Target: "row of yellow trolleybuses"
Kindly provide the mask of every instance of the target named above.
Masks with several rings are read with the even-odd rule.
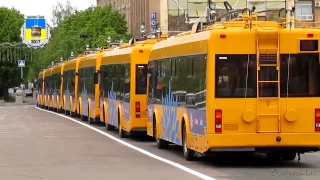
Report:
[[[40,72],[38,78],[39,87],[36,105],[43,108],[64,113],[71,116],[79,116],[90,123],[99,122],[105,123],[107,131],[118,129],[121,138],[141,130],[156,139],[157,148],[166,149],[171,144],[181,145],[185,159],[190,160],[196,157],[220,152],[239,151],[265,153],[271,160],[293,160],[302,153],[318,151],[320,144],[320,76],[319,42],[320,31],[291,17],[278,22],[274,21],[258,21],[258,13],[243,13],[241,18],[235,18],[227,22],[217,22],[202,29],[199,23],[195,24],[191,31],[178,34],[173,37],[163,34],[157,37],[135,42],[131,40],[129,43],[116,47],[85,54],[53,66]],[[300,24],[301,28],[291,28],[292,23]]]

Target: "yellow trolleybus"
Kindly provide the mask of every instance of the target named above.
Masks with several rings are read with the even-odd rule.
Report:
[[[82,120],[88,120],[91,125],[94,122],[100,122],[99,118],[100,116],[100,92],[98,79],[98,72],[100,71],[100,67],[102,54],[97,52],[93,54],[88,54],[82,57],[79,64],[78,77],[79,82],[78,91],[79,101],[78,110],[80,116]]]
[[[119,128],[119,134],[121,138],[126,136],[127,133],[140,132],[145,132],[147,124],[147,67],[150,52],[152,47],[158,41],[155,39],[150,39],[142,42],[132,43],[128,45],[123,45],[118,48],[104,52],[101,62],[100,76],[101,94],[101,111],[102,116],[101,121],[104,121],[108,130],[112,130],[116,127]]]
[[[266,153],[268,158],[273,159],[294,160],[297,154],[317,151],[320,144],[320,75],[319,46],[320,30],[310,28],[292,28],[286,27],[285,23],[290,20],[284,19],[281,25],[272,21],[257,21],[257,14],[252,14],[252,22],[245,13],[242,19],[217,24],[210,26],[204,31],[199,32],[194,29],[186,35],[157,43],[151,51],[149,66],[151,96],[149,100],[148,110],[149,114],[148,129],[148,134],[156,138],[158,148],[167,148],[170,143],[183,146],[183,150],[186,160],[190,160],[198,154],[207,154],[216,152],[235,151],[245,151]]]
[[[51,76],[52,83],[52,87],[51,87],[53,92],[51,106],[55,112],[61,112],[62,108],[62,102],[63,87],[62,78],[64,66],[64,63],[59,63],[52,67],[52,78]]]
[[[37,92],[37,107],[45,108],[44,107],[44,78],[45,70],[42,69],[40,73],[38,75],[37,84],[36,82]]]
[[[45,109],[51,109],[50,106],[52,94],[54,92],[51,92],[51,88],[52,82],[51,78],[52,72],[52,68],[49,68],[44,71],[44,105]]]
[[[66,115],[75,116],[76,114],[78,102],[78,92],[77,94],[78,88],[78,70],[80,59],[79,57],[75,58],[75,59],[68,61],[65,62],[63,72],[63,104],[64,110]]]

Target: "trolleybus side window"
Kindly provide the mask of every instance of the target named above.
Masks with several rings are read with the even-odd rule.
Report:
[[[136,94],[146,94],[147,82],[147,74],[148,70],[147,68],[147,64],[137,64],[136,67]]]
[[[67,75],[67,71],[64,71],[63,74],[63,93],[67,88],[67,81],[68,79]]]
[[[108,91],[112,90],[111,89],[112,80],[111,77],[112,77],[111,74],[111,65],[102,65],[101,68],[101,77],[102,75],[101,82],[101,87],[102,93],[100,94],[104,97],[108,97]]]
[[[64,73],[64,77],[63,79],[64,83],[63,87],[65,91],[66,90],[68,89],[70,93],[71,92],[75,90],[72,88],[75,88],[71,86],[71,82],[74,77],[73,74],[74,70],[67,70],[69,71],[65,71]]]
[[[81,95],[83,90],[84,78],[83,80],[84,74],[83,73],[84,69],[79,69],[78,72],[78,83],[79,81],[78,88],[78,94]]]
[[[107,72],[108,74],[107,69],[109,68],[105,65],[102,65],[100,68],[100,92],[101,90],[100,96],[102,97],[106,97],[107,95],[106,86],[107,88],[107,82],[108,84],[107,79],[108,81]]]
[[[44,77],[44,92],[46,95],[48,87],[46,86],[48,86],[48,82],[47,77]]]
[[[124,72],[123,76],[124,80],[124,88],[123,86],[124,90],[123,88],[124,97],[123,98],[125,102],[130,102],[130,64],[125,64],[124,67]]]
[[[115,83],[114,90],[116,94],[116,98],[120,100],[123,100],[124,82],[123,78],[124,76],[124,66],[123,64],[119,64],[117,65],[116,66]]]
[[[70,88],[69,89],[70,93],[74,93],[75,91],[75,70],[71,70],[69,73],[69,86]]]
[[[216,55],[216,77],[215,90],[216,88],[215,97],[220,98],[230,98],[235,97],[239,98],[250,97],[256,97],[256,59],[255,55],[250,55],[248,58],[248,55]]]
[[[280,77],[281,87],[281,96],[284,97],[320,97],[320,72],[319,53],[315,54],[291,54],[289,59],[289,54],[281,55],[281,63],[280,67],[281,67],[280,71],[281,75]],[[288,76],[289,73],[289,78]]]
[[[37,85],[37,89],[39,94],[42,93],[42,78],[40,79],[38,79],[36,85]]]
[[[80,84],[78,86],[78,93],[81,94],[83,93],[84,89],[87,89],[87,85],[88,86],[86,82],[86,77],[87,79],[86,75],[86,71],[88,71],[84,68],[80,69],[79,69],[78,73],[78,77]]]
[[[149,74],[151,75],[150,84],[150,93],[149,98],[151,99],[150,103],[161,104],[161,99],[167,95],[169,86],[169,82],[171,81],[171,92],[173,96],[178,98],[178,103],[180,107],[183,106],[183,107],[194,108],[201,110],[205,110],[206,78],[206,72],[207,64],[206,55],[194,55],[190,56],[176,57],[173,58],[154,61],[149,62]]]
[[[59,73],[58,75],[57,73],[58,79],[58,86],[57,87],[59,90],[60,92],[61,80],[62,80],[61,77],[61,73]]]
[[[85,75],[86,77],[86,85],[87,93],[91,95],[95,94],[94,93],[94,78],[93,78],[95,70],[95,67],[88,67],[87,66]]]

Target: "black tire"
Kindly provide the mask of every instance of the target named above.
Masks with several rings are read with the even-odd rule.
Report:
[[[89,110],[89,106],[88,109],[88,123],[90,124],[94,124],[94,122],[93,118],[90,117]]]
[[[120,122],[120,114],[118,110],[118,124],[119,128],[118,133],[119,131],[119,137],[121,138],[125,138],[126,136],[126,132],[122,130],[122,128]]]
[[[278,153],[267,153],[266,155],[268,160],[274,162],[276,162],[281,160],[281,155]]]
[[[154,137],[155,137],[158,150],[159,149],[168,149],[169,147],[169,142],[156,137],[157,135],[157,131],[156,120],[154,116],[153,125]]]
[[[116,128],[115,127],[107,123],[105,123],[106,125],[106,130],[108,131],[112,131]]]
[[[103,114],[103,123],[106,124],[105,115],[105,114],[104,105],[102,110],[103,112],[102,116]],[[101,118],[101,117],[100,116],[100,118]]]
[[[109,124],[108,123],[106,120],[105,115],[105,111],[103,108],[104,121],[106,126],[106,130],[108,131],[112,131],[116,128],[115,127]]]
[[[83,115],[80,116],[80,117],[82,121],[87,121],[88,119],[89,118]]]
[[[75,117],[75,112],[70,111],[70,117]]]
[[[294,153],[292,152],[288,152],[290,153],[284,153],[280,156],[282,156],[282,160],[286,161],[290,161],[295,160],[296,156],[296,155],[295,151]]]
[[[69,110],[65,110],[65,115],[70,115],[70,111]]]
[[[190,161],[195,159],[195,151],[192,150],[187,147],[187,132],[186,127],[184,122],[183,124],[182,140],[183,153],[184,157],[187,161]]]

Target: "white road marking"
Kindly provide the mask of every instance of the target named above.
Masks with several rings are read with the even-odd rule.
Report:
[[[215,180],[214,178],[210,177],[199,172],[191,169],[180,164],[161,157],[151,153],[145,150],[135,146],[131,144],[121,140],[109,134],[91,126],[82,122],[76,120],[70,117],[64,115],[38,108],[37,106],[36,109],[57,115],[58,116],[63,117],[67,119],[77,123],[84,126],[101,134],[117,142],[130,148],[146,155],[150,157],[158,160],[173,166],[175,167],[191,174],[205,180]]]
[[[0,109],[4,108],[5,107],[0,107]]]
[[[56,138],[60,136],[58,136],[44,136],[47,138]]]

